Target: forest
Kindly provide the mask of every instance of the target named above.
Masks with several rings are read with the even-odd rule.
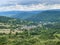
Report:
[[[30,21],[23,20],[11,18],[2,16],[0,16],[0,45],[60,45],[60,23],[58,22],[51,22],[49,23],[50,22],[46,23],[37,23]],[[32,25],[32,29],[31,27]],[[35,26],[35,27],[34,28],[34,26]],[[23,29],[23,27],[24,27],[24,28]],[[8,34],[8,32],[9,32],[9,33]]]

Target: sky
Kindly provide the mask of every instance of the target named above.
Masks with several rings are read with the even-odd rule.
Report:
[[[14,10],[15,12],[15,10],[24,11],[28,11],[41,10],[45,10],[56,9],[60,9],[60,0],[0,0],[0,11],[10,11]]]

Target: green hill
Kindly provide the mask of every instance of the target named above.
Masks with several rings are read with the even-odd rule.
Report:
[[[24,22],[24,25],[26,21],[24,20],[17,19],[9,17],[4,16],[0,16],[0,23],[11,23],[15,24],[13,23],[19,24],[23,24]]]
[[[60,11],[58,10],[46,10],[48,11],[44,11],[40,13],[29,18],[26,19],[28,20],[38,22],[42,21],[43,22],[51,22],[49,21],[54,22],[60,22]]]

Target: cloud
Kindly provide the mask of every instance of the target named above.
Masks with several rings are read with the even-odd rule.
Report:
[[[60,0],[0,0],[0,5],[3,5],[8,4],[6,5],[11,4],[17,4],[15,3],[22,4],[27,4],[25,5],[32,4],[36,4],[40,3],[43,4],[41,3],[52,4],[60,4]]]
[[[29,11],[42,10],[47,10],[56,9],[60,9],[60,4],[48,5],[42,4],[38,4],[34,5],[36,4],[28,5],[21,5],[15,4],[17,5],[11,6],[0,7],[0,11]]]

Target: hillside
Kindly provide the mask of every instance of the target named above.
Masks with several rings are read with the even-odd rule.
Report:
[[[39,13],[40,14],[34,15],[34,17],[32,17],[29,19],[29,21],[26,21],[26,20],[21,20],[22,19],[10,18],[10,17],[6,17],[6,16],[0,16],[0,45],[60,45],[60,23],[58,22],[56,24],[55,22],[52,22],[52,23],[37,23],[37,24],[33,22],[30,21],[32,19],[35,19],[31,21],[36,21],[36,22],[40,21],[40,18],[42,21],[51,21],[51,20],[55,21],[55,20],[57,21],[59,21],[60,18],[59,17],[60,17],[60,13],[59,13],[60,11],[44,11],[45,12]],[[51,14],[50,13],[51,13]],[[38,18],[39,17],[39,18]],[[42,19],[43,19],[43,20]],[[50,20],[49,20],[50,19]],[[54,20],[53,19],[54,19]],[[57,19],[57,20],[56,20]]]
[[[13,20],[15,18],[12,18],[4,16],[0,16],[0,23],[8,23],[10,21],[8,20]]]
[[[60,22],[60,10],[48,10],[46,11],[12,11],[0,12],[0,16],[4,16],[17,19],[25,19],[29,21],[33,21],[38,22],[42,21],[43,22],[51,22],[49,21],[54,22]]]
[[[24,24],[28,25],[26,24],[30,23],[25,20],[18,19],[10,17],[2,16],[0,16],[0,23],[4,23],[9,24],[7,23],[12,24],[10,23],[14,24],[15,22],[15,24],[24,25],[22,24],[26,25]]]
[[[60,11],[58,10],[46,10],[48,11],[44,11],[36,15],[32,16],[29,18],[26,19],[28,20],[37,22],[41,21],[46,22],[48,21],[51,22],[49,21],[54,22],[60,22]]]
[[[19,19],[25,19],[32,16],[37,14],[41,12],[42,11],[6,11],[4,12],[0,12],[0,16],[5,16],[14,18]]]

